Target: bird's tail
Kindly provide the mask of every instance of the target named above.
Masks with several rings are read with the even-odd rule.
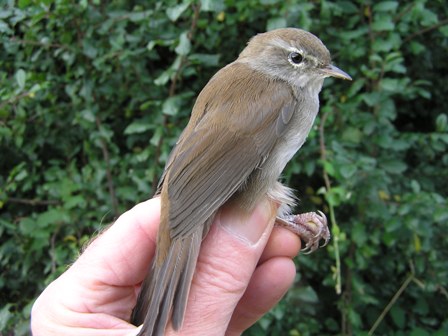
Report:
[[[174,329],[177,330],[181,329],[191,283],[196,265],[203,234],[203,226],[199,228],[185,237],[179,237],[174,239],[171,243],[170,248],[166,257],[161,265],[157,265],[157,262],[153,261],[151,272],[145,279],[142,285],[136,306],[133,311],[131,320],[134,325],[141,325],[143,322],[143,327],[138,336],[147,336],[164,335],[166,327],[170,319]],[[153,260],[158,260],[156,256]]]

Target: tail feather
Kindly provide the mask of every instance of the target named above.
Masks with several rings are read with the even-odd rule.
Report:
[[[185,251],[187,258],[184,263],[180,264],[188,265],[192,264],[192,266],[187,267],[183,267],[180,271],[179,286],[178,284],[173,303],[173,308],[171,320],[174,329],[179,330],[182,326],[183,319],[185,312],[188,299],[189,292],[198,257],[202,239],[202,234],[201,229],[199,233],[198,231],[192,238],[192,243],[184,245],[184,247],[189,245],[188,251]]]
[[[164,335],[167,324],[170,319],[175,330],[179,330],[181,328],[185,311],[192,279],[196,265],[202,239],[203,227],[201,226],[190,235],[172,241],[168,254],[161,266],[154,262],[152,266],[150,275],[144,281],[135,307],[131,319],[135,325],[141,325],[144,321],[144,326],[138,335],[143,336]]]

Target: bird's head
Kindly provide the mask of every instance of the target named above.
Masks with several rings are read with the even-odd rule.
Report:
[[[238,61],[246,63],[255,70],[278,79],[284,80],[297,87],[315,89],[319,91],[322,85],[324,78],[330,76],[350,80],[352,79],[348,74],[331,64],[331,58],[330,53],[321,40],[314,35],[304,30],[293,28],[284,28],[256,35],[251,39],[246,47],[239,56]]]

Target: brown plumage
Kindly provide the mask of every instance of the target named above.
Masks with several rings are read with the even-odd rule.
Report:
[[[236,61],[223,68],[212,78],[199,95],[193,109],[191,118],[171,154],[160,182],[162,210],[156,255],[149,275],[144,282],[131,320],[138,325],[144,322],[144,326],[139,335],[163,335],[169,320],[176,331],[181,328],[189,291],[202,239],[207,233],[219,208],[228,202],[250,212],[261,198],[267,194],[276,201],[287,204],[281,208],[279,216],[285,216],[294,200],[289,189],[281,185],[277,180],[286,164],[305,141],[318,110],[318,95],[325,77],[330,76],[349,78],[345,73],[331,65],[329,52],[318,38],[303,30],[288,28],[257,35],[252,39]]]

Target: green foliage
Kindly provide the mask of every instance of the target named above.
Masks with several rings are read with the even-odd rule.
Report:
[[[280,304],[246,333],[250,335],[366,335],[375,330],[380,335],[446,335],[448,331],[448,242],[446,237],[448,217],[448,107],[447,96],[448,8],[444,1],[281,1],[271,0],[97,1],[9,0],[0,7],[0,245],[0,330],[9,335],[27,335],[30,306],[40,291],[66,268],[89,237],[134,204],[150,197],[172,146],[187,121],[195,98],[212,74],[235,57],[254,33],[285,26],[301,27],[319,35],[332,53],[334,62],[355,79],[350,83],[328,79],[321,94],[321,114],[304,147],[284,175],[302,199],[300,211],[321,208],[332,218],[333,244],[311,255],[299,257],[297,282]]]

